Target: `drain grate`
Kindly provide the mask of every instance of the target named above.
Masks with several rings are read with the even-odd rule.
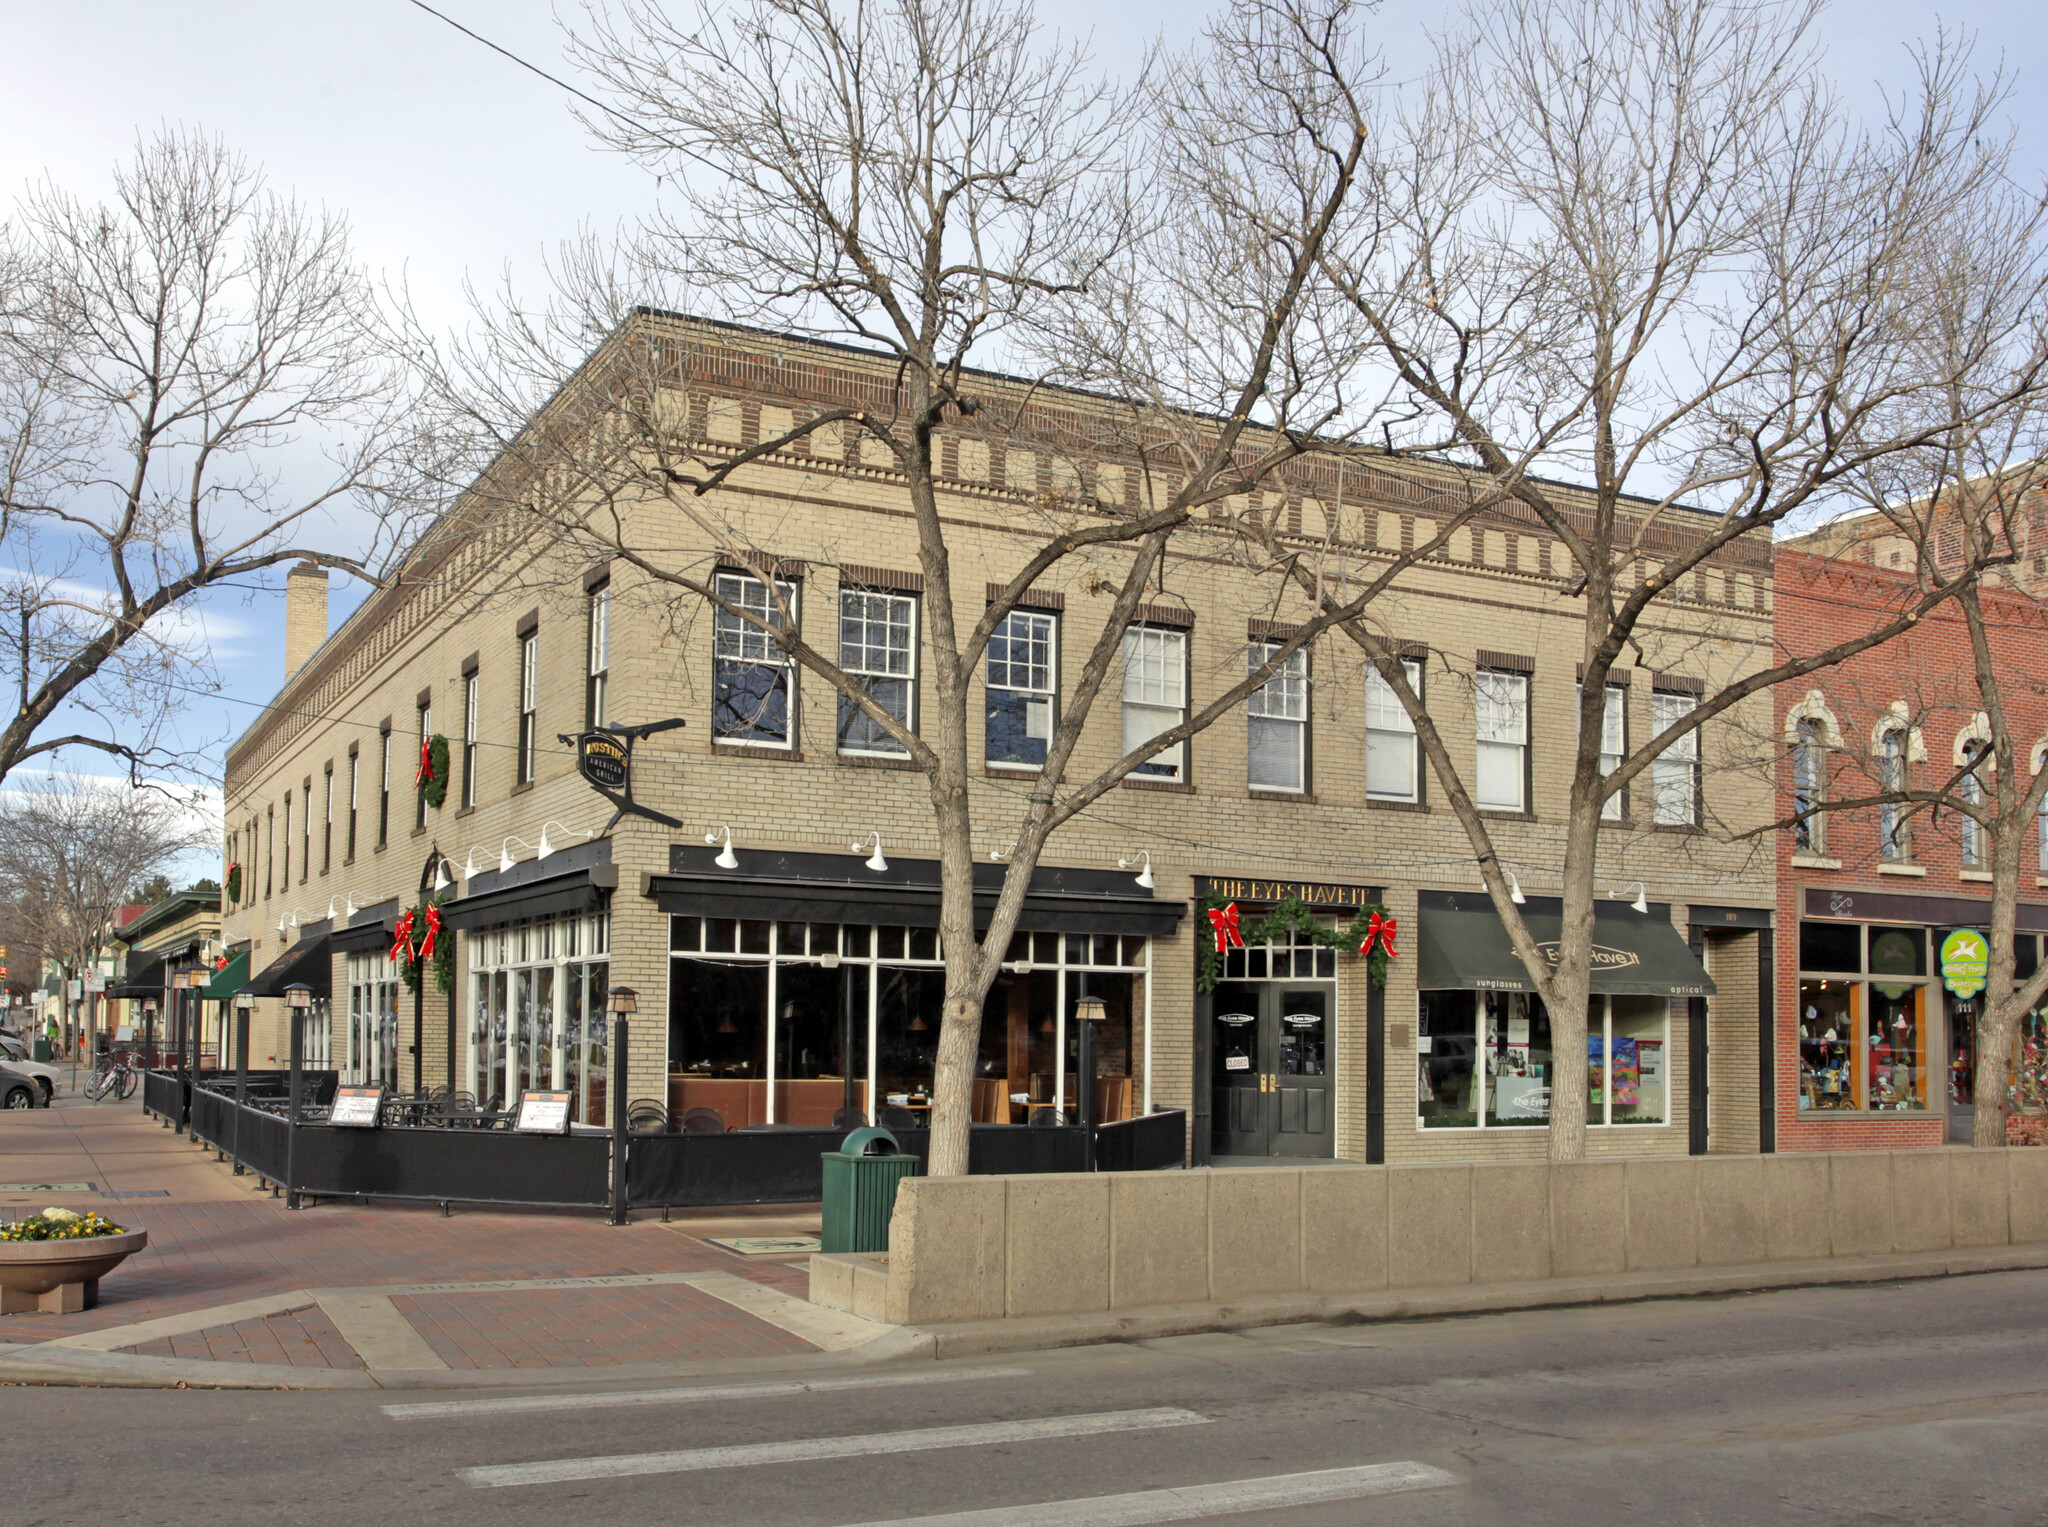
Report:
[[[124,1190],[122,1191],[108,1191],[98,1195],[110,1199],[132,1199],[170,1196],[169,1190]]]
[[[0,1183],[0,1193],[95,1192],[94,1184],[87,1182],[26,1182],[22,1183]]]

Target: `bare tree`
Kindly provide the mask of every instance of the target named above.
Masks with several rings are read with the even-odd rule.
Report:
[[[80,975],[111,934],[115,911],[130,900],[132,889],[161,870],[182,851],[213,842],[213,831],[192,805],[158,788],[142,788],[90,777],[50,775],[0,794],[0,900],[11,935],[42,954],[65,980]]]
[[[1027,6],[994,0],[905,0],[865,7],[820,0],[754,0],[675,22],[643,3],[594,15],[571,49],[612,103],[591,130],[678,186],[679,212],[655,219],[617,252],[588,241],[563,261],[563,303],[547,315],[509,304],[443,359],[450,397],[497,455],[471,496],[636,567],[683,610],[717,611],[821,678],[881,741],[924,775],[939,845],[945,988],[937,1064],[932,1171],[964,1173],[980,1017],[1048,837],[1141,765],[1230,712],[1336,620],[1357,615],[1424,547],[1307,624],[1185,717],[1091,777],[1062,781],[1106,682],[1119,671],[1126,630],[1175,537],[1199,535],[1210,552],[1236,545],[1232,497],[1263,503],[1291,469],[1371,423],[1347,389],[1355,346],[1318,273],[1329,231],[1354,190],[1364,124],[1341,114],[1303,121],[1282,83],[1332,75],[1332,47],[1358,68],[1347,3],[1237,3],[1188,58],[1164,60],[1138,92],[1115,95],[1072,49],[1041,44]],[[830,468],[863,461],[895,474],[913,515],[924,583],[921,714],[914,729],[830,650],[806,640],[769,569],[770,608],[752,610],[719,593],[714,567],[765,553],[743,515],[722,511],[719,490],[744,487],[750,466],[796,447]],[[1042,788],[1020,802],[1002,886],[985,928],[976,930],[969,782],[977,674],[992,637],[1037,581],[1073,561],[1113,601],[1047,738]],[[805,397],[800,378],[759,393],[787,418],[750,445],[719,446],[689,414],[691,386],[725,376],[726,342],[635,307],[663,289],[711,301],[733,318],[814,339],[855,343],[875,358],[871,403]],[[941,470],[944,433],[1059,457],[1058,482],[1018,511],[1027,539],[981,615],[961,623]],[[1053,382],[1099,389],[1061,404],[1069,435],[1051,440],[1035,420]],[[1114,489],[1096,475],[1102,460],[1119,463]],[[591,334],[612,336],[586,364]]]
[[[1432,73],[1408,102],[1373,113],[1372,197],[1330,241],[1323,268],[1370,331],[1412,414],[1400,441],[1468,462],[1566,550],[1559,596],[1581,629],[1579,726],[1561,859],[1562,935],[1554,964],[1538,947],[1513,899],[1491,828],[1393,649],[1363,621],[1344,626],[1405,705],[1517,953],[1550,1012],[1555,1056],[1584,1055],[1601,818],[1620,792],[1645,785],[1663,813],[1655,761],[1770,689],[1890,638],[1969,582],[1927,586],[1866,632],[1823,651],[1744,669],[1699,655],[1703,693],[1658,715],[1653,736],[1603,762],[1607,679],[1627,653],[1655,668],[1685,657],[1678,604],[1729,550],[1842,500],[1862,472],[2001,417],[2040,395],[2047,353],[2035,320],[2044,275],[2041,210],[2009,181],[2010,144],[1994,125],[2007,84],[1969,79],[1966,52],[1945,38],[1921,55],[1918,83],[1869,128],[1846,121],[1817,70],[1813,37],[1820,5],[1757,6],[1726,0],[1654,0],[1626,7],[1582,0],[1487,0],[1448,28]],[[1931,245],[1973,252],[1997,242],[2008,273],[1978,304],[1973,324],[1934,333],[1958,263],[1930,258]],[[1584,1154],[1586,1092],[1557,1086],[1549,1122],[1552,1159]],[[1544,479],[1584,482],[1584,493],[1553,490]],[[1303,110],[1322,108],[1322,92],[1303,87]]]
[[[167,725],[207,667],[195,606],[208,591],[250,587],[277,566],[305,560],[374,580],[388,555],[411,537],[418,508],[415,393],[365,274],[353,263],[345,221],[270,193],[259,174],[213,139],[182,132],[146,141],[116,174],[113,201],[92,205],[49,183],[29,190],[0,229],[0,546],[8,563],[0,588],[0,652],[15,710],[0,714],[0,780],[23,761],[70,746],[120,757],[137,773],[181,758]]]

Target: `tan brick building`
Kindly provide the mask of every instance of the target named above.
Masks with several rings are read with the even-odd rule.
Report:
[[[510,1095],[524,1086],[568,1086],[583,1118],[603,1116],[608,1055],[597,1014],[609,985],[637,991],[626,1091],[723,1124],[814,1122],[923,1105],[937,1032],[936,842],[925,780],[824,684],[782,662],[766,639],[574,538],[544,538],[480,489],[428,534],[405,571],[321,644],[228,755],[228,856],[245,870],[225,931],[278,986],[285,955],[327,973],[333,1065],[347,1075]],[[1478,894],[1470,847],[1349,642],[1325,638],[1296,673],[1108,795],[1054,835],[984,1021],[976,1118],[1009,1123],[1075,1101],[1070,1014],[1082,994],[1105,1000],[1101,1104],[1108,1115],[1188,1107],[1193,1150],[1401,1159],[1539,1156],[1552,1067],[1546,1019],[1490,961],[1505,938]],[[1596,1002],[1595,1155],[1755,1148],[1758,963],[1774,897],[1772,859],[1716,829],[1763,819],[1772,787],[1709,727],[1699,756],[1670,761],[1691,780],[1692,810],[1659,823],[1647,790],[1606,829],[1602,939],[1623,971]],[[1562,551],[1532,518],[1485,513],[1375,608],[1375,623],[1412,650],[1431,710],[1493,804],[1501,852],[1539,912],[1558,879],[1579,635]],[[889,464],[828,434],[761,458],[704,500],[701,524],[646,504],[625,506],[625,533],[642,555],[715,574],[724,597],[764,608],[770,575],[785,584],[803,629],[915,718],[925,594],[903,487]],[[1219,534],[1177,542],[1067,772],[1084,779],[1245,671],[1249,653],[1302,616],[1301,597],[1249,572]],[[1137,461],[1091,443],[1088,398],[1041,393],[1007,434],[949,431],[941,446],[957,617],[970,622],[1048,524],[1145,491]],[[607,345],[658,343],[671,355],[674,427],[708,458],[774,438],[805,410],[886,391],[888,365],[856,352],[683,320],[643,317]],[[1073,558],[1039,581],[986,661],[974,807],[981,865],[996,877],[1052,717],[1112,602],[1092,562]],[[1644,625],[1639,666],[1616,673],[1610,725],[1635,738],[1660,710],[1769,661],[1770,547],[1739,545]],[[1449,469],[1311,461],[1269,503],[1291,543],[1340,584],[1429,539],[1462,502]],[[1202,991],[1208,910],[1233,902],[1246,926],[1293,896],[1329,927],[1379,905],[1401,930],[1383,991],[1357,953],[1295,936],[1232,954]],[[612,815],[559,736],[676,718],[686,723],[635,743],[634,798],[682,825]],[[406,992],[386,958],[392,924],[443,879],[454,991]],[[448,739],[448,798],[429,808],[412,787],[424,740]],[[1710,1002],[1687,941],[1704,950],[1723,994]],[[1697,1084],[1711,1031],[1715,1090]]]

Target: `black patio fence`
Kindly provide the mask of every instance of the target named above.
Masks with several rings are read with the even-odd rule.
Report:
[[[252,1073],[248,1101],[237,1100],[232,1078],[194,1088],[191,1134],[291,1199],[352,1197],[534,1208],[669,1208],[817,1202],[822,1195],[822,1157],[845,1139],[844,1129],[776,1128],[712,1134],[647,1134],[626,1136],[625,1204],[613,1205],[610,1172],[613,1136],[606,1131],[537,1136],[508,1130],[389,1125],[367,1130],[286,1118],[279,1098]],[[970,1133],[970,1171],[979,1175],[1084,1171],[1087,1141],[1083,1128],[976,1125]],[[1180,1167],[1185,1159],[1186,1115],[1174,1110],[1097,1129],[1097,1158],[1100,1169],[1143,1170]],[[145,1107],[175,1119],[179,1080],[170,1073],[145,1076]],[[906,1153],[928,1160],[929,1131],[917,1129],[893,1132]]]

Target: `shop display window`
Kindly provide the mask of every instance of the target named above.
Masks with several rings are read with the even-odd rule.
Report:
[[[1808,921],[1801,924],[1798,1029],[1799,1059],[1798,1106],[1801,1111],[1925,1112],[1929,1106],[1928,1066],[1932,1055],[1928,940],[1925,928]],[[1969,1088],[1970,1058],[1950,1053],[1950,1091]]]
[[[1443,990],[1421,992],[1417,1045],[1419,1122],[1423,1128],[1540,1126],[1548,1124],[1554,1059],[1550,1018],[1540,998],[1528,993]],[[1588,1126],[1664,1125],[1669,1119],[1669,1000],[1663,997],[1595,995],[1589,1002],[1587,1048]]]
[[[480,1104],[506,1106],[524,1089],[570,1091],[571,1119],[583,1123],[604,1124],[609,1061],[607,1015],[609,914],[603,912],[524,922],[476,931],[466,939],[470,970],[470,1024],[466,1086]]]

